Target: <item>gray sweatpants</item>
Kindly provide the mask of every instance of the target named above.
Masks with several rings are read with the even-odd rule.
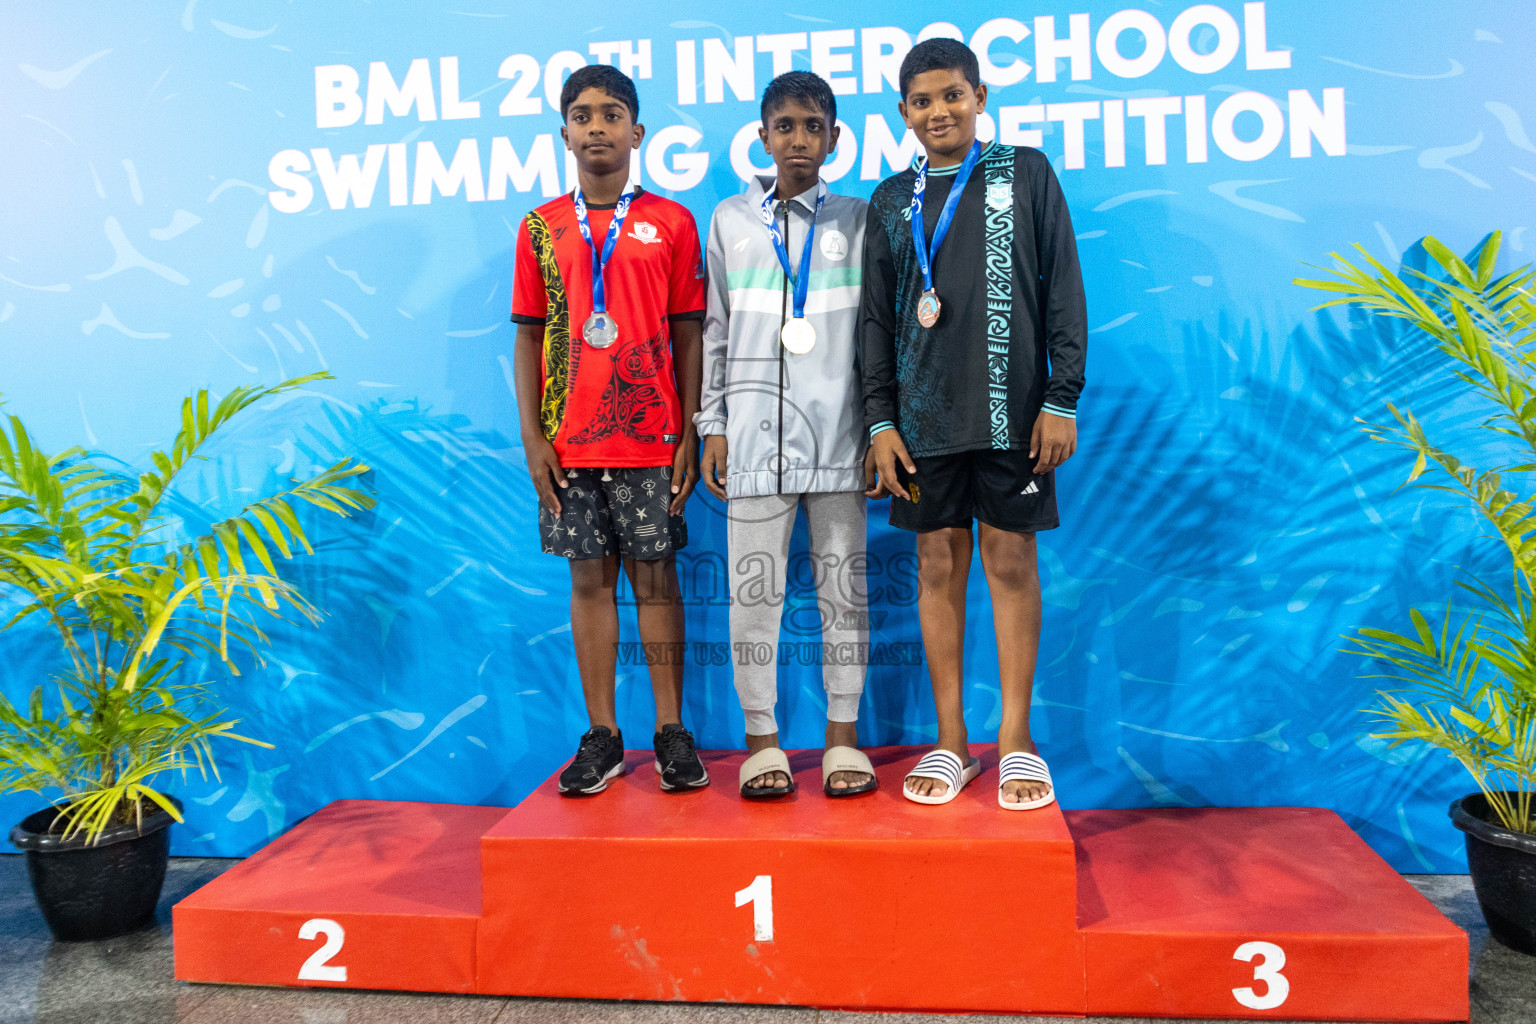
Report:
[[[867,667],[867,594],[863,556],[866,548],[866,498],[859,492],[734,497],[727,503],[732,592],[730,623],[735,683],[745,714],[747,735],[776,733],[777,669],[781,654],[778,645],[787,574],[793,569],[797,583],[814,579],[820,621],[819,644],[815,621],[791,622],[791,629],[821,660],[829,721],[855,722]],[[789,565],[789,549],[797,506],[804,504],[810,535],[808,558]]]

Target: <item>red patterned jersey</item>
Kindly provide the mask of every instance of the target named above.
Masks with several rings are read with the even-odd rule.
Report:
[[[582,325],[592,311],[592,253],[579,228],[572,196],[566,195],[538,207],[522,220],[517,243],[512,305],[513,322],[544,325],[541,424],[564,467],[646,467],[670,465],[682,431],[681,410],[673,364],[670,323],[675,319],[702,319],[706,303],[703,265],[695,222],[687,209],[674,201],[642,191],[633,200],[604,274],[606,307],[618,326],[618,340],[608,348],[593,347],[582,339]],[[602,247],[614,209],[588,206],[589,226],[597,246]]]

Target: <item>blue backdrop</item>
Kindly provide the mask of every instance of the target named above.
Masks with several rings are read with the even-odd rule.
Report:
[[[1288,1],[1118,15],[1115,2],[1041,6],[886,2],[755,12],[737,4],[674,3],[664,18],[627,4],[335,3],[322,6],[192,0],[182,6],[7,4],[0,43],[0,392],[50,448],[81,443],[133,462],[172,438],[179,396],[329,368],[338,380],[259,407],[178,490],[176,510],[191,533],[293,475],[352,453],[372,464],[379,509],[357,521],[321,523],[322,551],[291,570],[330,617],[318,631],[280,629],[269,668],[219,683],[247,727],[276,749],[225,748],[222,781],[190,782],[178,853],[241,854],[338,796],[512,804],[568,756],[585,722],[571,649],[565,564],[540,554],[511,385],[510,279],[518,218],[570,183],[549,98],[576,61],[617,60],[640,77],[646,186],[680,199],[704,225],[715,202],[742,187],[731,141],[756,119],[756,94],[776,70],[811,67],[836,81],[844,136],[837,187],[862,196],[904,159],[892,79],[904,45],[921,33],[959,34],[988,50],[995,132],[1040,144],[1055,162],[1075,218],[1093,328],[1077,458],[1060,474],[1063,528],[1041,538],[1045,625],[1033,720],[1067,806],[1305,804],[1333,807],[1401,870],[1459,870],[1463,855],[1443,810],[1470,782],[1444,757],[1367,738],[1373,688],[1339,636],[1443,601],[1460,567],[1498,567],[1472,516],[1427,491],[1394,491],[1406,467],[1362,438],[1354,417],[1380,418],[1386,400],[1409,403],[1440,437],[1463,438],[1482,416],[1417,340],[1355,317],[1317,314],[1291,278],[1356,240],[1395,263],[1428,233],[1464,252],[1495,226],[1506,229],[1506,268],[1525,261],[1536,185],[1529,74],[1536,29],[1517,3],[1346,5]],[[920,743],[935,734],[921,665],[872,667],[859,729],[868,743]],[[690,504],[689,639],[726,642],[721,506],[701,491]],[[889,530],[882,505],[871,512],[879,643],[917,643],[910,537]],[[697,658],[687,668],[686,718],[705,747],[736,745],[743,732],[728,667]],[[997,725],[996,663],[985,584],[976,572],[966,650],[973,737]],[[823,710],[817,669],[789,664],[781,675],[788,746],[819,744]],[[17,696],[57,665],[44,636],[13,632],[0,639],[0,687]],[[652,721],[644,667],[620,666],[621,726],[640,745]],[[790,596],[799,623],[815,605],[803,585]],[[11,797],[0,810],[18,819],[36,798]]]

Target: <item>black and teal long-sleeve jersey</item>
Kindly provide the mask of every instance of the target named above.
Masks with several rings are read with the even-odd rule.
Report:
[[[923,287],[908,219],[916,169],[891,176],[876,187],[870,205],[864,252],[859,335],[866,426],[872,434],[895,425],[912,456],[932,456],[977,449],[1028,449],[1034,421],[1041,411],[1073,418],[1084,381],[1087,333],[1085,299],[1072,224],[1061,188],[1046,156],[1036,149],[992,144],[982,154],[961,197],[947,235],[932,264],[935,289],[944,307],[934,328],[921,327],[915,313]],[[929,170],[923,203],[925,237],[930,240],[958,166]]]

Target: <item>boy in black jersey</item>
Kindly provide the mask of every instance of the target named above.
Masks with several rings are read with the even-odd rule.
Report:
[[[1045,155],[1034,149],[978,142],[975,126],[988,98],[975,55],[962,43],[940,37],[914,46],[900,66],[901,114],[926,151],[915,167],[881,182],[872,196],[866,237],[859,333],[866,417],[878,479],[870,495],[892,494],[891,525],[914,531],[920,565],[919,616],[938,713],[938,745],[908,776],[903,793],[918,803],[946,803],[978,773],[968,750],[962,695],[962,650],[973,519],[980,520],[981,559],[992,596],[1002,699],[999,804],[1008,810],[1043,806],[1055,798],[1049,772],[1030,738],[1029,709],[1042,612],[1034,533],[1058,526],[1053,470],[1076,451],[1075,408],[1085,379],[1086,311],[1073,230],[1060,186]]]

